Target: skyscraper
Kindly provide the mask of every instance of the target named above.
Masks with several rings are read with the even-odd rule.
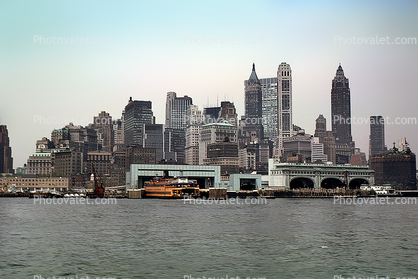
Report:
[[[121,119],[117,119],[113,124],[114,140],[114,147],[113,151],[116,151],[124,147],[125,143],[124,142],[124,114],[125,112],[123,110]]]
[[[226,121],[230,124],[237,126],[238,126],[238,118],[234,104],[228,101],[222,101],[221,104],[221,110],[219,114],[219,117],[221,121]]]
[[[277,76],[272,78],[266,78],[260,79],[262,94],[262,113],[263,123],[264,137],[274,142],[277,140],[278,134],[278,99]]]
[[[168,92],[166,100],[166,110],[165,133],[165,151],[171,153],[176,159],[177,163],[184,164],[185,154],[185,145],[186,143],[185,136],[187,124],[187,110],[190,105],[192,105],[192,99],[186,95],[183,97],[177,97],[176,92]]]
[[[221,107],[207,107],[203,109],[203,124],[215,123],[218,122],[219,116],[221,109]]]
[[[351,128],[351,110],[349,80],[344,75],[341,65],[339,65],[334,78],[332,82],[331,99],[332,127],[332,131],[334,135],[336,143],[336,164],[345,164],[350,162],[354,147],[354,142],[352,141]]]
[[[153,124],[153,118],[152,105],[151,101],[144,101],[132,100],[132,96],[125,108],[124,121],[124,138],[126,146],[135,145],[140,144],[138,145],[143,145],[143,137],[144,131],[143,132],[144,124]]]
[[[292,106],[292,71],[290,65],[285,62],[283,62],[279,65],[277,73],[278,93],[278,138],[276,146],[278,150],[278,154],[280,157],[283,153],[283,143],[284,139],[291,137],[293,134]]]
[[[0,173],[14,173],[13,166],[13,162],[12,153],[9,141],[7,125],[0,125]]]
[[[248,135],[252,135],[260,141],[263,139],[262,112],[262,95],[261,84],[259,80],[255,71],[255,64],[253,64],[252,71],[249,79],[244,81],[245,91],[245,133]]]
[[[202,112],[199,110],[197,105],[190,105],[187,111],[187,123],[186,134],[185,157],[185,163],[189,165],[199,165],[199,141],[200,127],[202,126],[203,120]]]
[[[227,139],[230,142],[237,143],[238,139],[237,127],[231,124],[227,123],[210,123],[200,127],[199,146],[199,164],[202,165],[204,164],[204,159],[207,159],[207,148],[209,144],[223,142]]]
[[[244,82],[245,88],[245,114],[246,118],[262,118],[262,95],[261,84],[259,80],[255,71],[255,64],[253,63],[252,71],[249,79]]]
[[[384,153],[386,150],[385,141],[384,122],[384,118],[381,116],[370,116],[370,126],[369,147],[369,158],[374,155]]]
[[[93,126],[97,133],[98,138],[98,142],[102,145],[102,150],[109,152],[112,152],[113,150],[114,141],[113,126],[112,118],[109,113],[103,111],[98,114],[99,115],[94,117],[94,121]]]
[[[321,162],[326,163],[327,161],[327,156],[324,152],[324,144],[319,142],[319,138],[318,137],[314,137],[312,138],[311,147],[311,162],[314,163],[318,161],[323,161]]]
[[[324,154],[327,155],[327,160],[332,163],[336,165],[336,153],[335,138],[332,132],[333,131],[327,131],[326,128],[326,119],[321,113],[316,120],[316,124],[314,137],[320,138],[319,139],[319,143],[322,143],[323,145],[324,150]]]
[[[186,95],[183,97],[177,97],[176,92],[168,92],[166,100],[166,113],[165,128],[178,129],[186,129],[186,113],[187,109],[192,103],[192,99]]]
[[[164,159],[164,125],[162,124],[143,124],[144,126],[143,130],[144,132],[143,138],[143,142],[142,146],[145,148],[155,148],[155,153],[156,161],[157,163]]]

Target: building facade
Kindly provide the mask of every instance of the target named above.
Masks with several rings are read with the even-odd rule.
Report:
[[[144,132],[143,130],[144,126],[143,124],[153,124],[153,118],[152,105],[151,101],[144,101],[132,100],[132,96],[125,108],[124,121],[124,137],[125,145],[128,146],[137,144],[142,145]]]
[[[113,151],[116,151],[124,147],[125,146],[124,135],[124,114],[125,112],[123,110],[121,119],[117,119],[117,120],[113,122],[114,142],[114,147]]]
[[[329,189],[342,188],[347,187],[351,189],[358,189],[362,185],[374,185],[374,171],[365,166],[354,166],[330,165],[282,163],[275,159],[269,159],[269,187],[276,188],[290,189],[309,188],[321,189],[319,188]]]
[[[98,114],[99,115],[94,117],[93,122],[93,128],[96,130],[98,139],[97,139],[99,144],[101,144],[103,150],[108,152],[112,152],[113,150],[114,141],[113,124],[112,118],[109,113],[105,112],[106,111],[102,111]]]
[[[369,147],[369,158],[374,155],[377,154],[385,153],[387,150],[385,143],[384,119],[382,116],[381,116],[370,116],[370,126]]]
[[[202,112],[199,110],[197,105],[190,105],[187,111],[186,135],[185,152],[185,163],[189,165],[199,165],[199,143],[200,127],[202,126],[203,120]]]
[[[143,148],[143,147],[139,145],[136,145],[132,146],[128,146],[125,151],[126,152],[125,163],[125,169],[128,170],[130,165],[133,164],[155,164],[156,162],[156,152],[155,148]]]
[[[0,125],[0,173],[7,173],[12,174],[14,173],[13,166],[12,150],[11,150],[9,138],[8,134],[8,130],[6,125]]]
[[[214,123],[218,122],[219,115],[220,113],[221,107],[207,107],[203,109],[203,121],[205,121],[201,124],[207,124]]]
[[[41,192],[57,191],[61,192],[63,191],[67,191],[70,185],[70,178],[66,177],[47,177],[33,178],[11,177],[0,177],[0,188],[4,188],[6,186],[15,190],[19,192],[28,192],[32,191]]]
[[[237,143],[237,127],[231,124],[225,123],[211,123],[202,126],[200,131],[199,142],[199,164],[202,165],[204,164],[204,161],[207,157],[207,148],[209,144],[215,143],[224,142],[227,137],[229,142]]]
[[[305,162],[311,162],[311,147],[312,135],[306,134],[304,130],[300,130],[297,135],[284,139],[283,144],[283,155],[281,158],[281,162],[287,162],[288,158],[298,155],[302,155]]]
[[[225,141],[223,142],[219,142],[208,144],[207,149],[207,157],[204,161],[204,165],[216,165],[221,166],[221,175],[227,175],[235,173],[239,173],[238,148],[238,142],[231,142]]]
[[[350,162],[354,149],[354,142],[352,141],[351,126],[351,105],[349,81],[345,76],[342,68],[340,64],[332,82],[331,99],[332,128],[332,131],[335,138],[336,150],[336,164],[345,164]]]
[[[52,153],[52,175],[59,176],[69,177],[72,175],[79,174],[83,173],[83,153],[79,151],[71,149],[73,150],[68,150]]]
[[[277,153],[279,157],[284,153],[283,147],[283,143],[286,138],[293,136],[293,125],[292,102],[292,71],[290,65],[285,62],[283,62],[279,65],[277,73],[278,93],[278,139],[276,145],[278,151]]]
[[[235,109],[234,103],[232,103],[228,101],[222,101],[221,104],[221,108],[218,121],[226,122],[235,126],[238,126],[238,116],[236,112],[236,107]]]
[[[93,166],[98,177],[110,177],[111,173],[112,157],[112,153],[105,151],[90,151],[92,152],[88,152],[87,165],[87,173],[92,175],[93,171]]]
[[[46,175],[51,175],[52,173],[52,164],[51,153],[44,152],[42,153],[34,153],[30,155],[27,161],[27,174]]]
[[[335,138],[332,132],[333,131],[327,131],[326,126],[326,118],[321,114],[316,120],[316,124],[314,137],[320,138],[319,139],[319,143],[322,143],[323,145],[324,150],[324,154],[327,155],[327,161],[336,164],[336,153]]]
[[[97,131],[94,129],[93,125],[85,126],[87,127],[73,125],[71,122],[69,126],[68,124],[63,130],[65,129],[68,131],[69,143],[68,141],[69,148],[82,152],[83,156],[83,161],[86,162],[87,160],[87,155],[89,151],[94,151],[102,149],[102,145],[98,141]],[[62,145],[59,148],[63,150],[68,149],[68,146]]]
[[[220,186],[220,166],[188,165],[152,164],[130,164],[130,170],[126,175],[126,190],[143,188],[145,182],[155,178],[156,177],[165,177],[166,175],[171,178],[178,177],[186,178],[196,180],[200,188],[207,189],[212,187],[219,188]]]
[[[170,153],[165,157],[171,157],[174,155],[176,162],[181,164],[184,163],[185,157],[186,134],[187,120],[187,110],[190,105],[192,105],[192,99],[186,95],[183,97],[177,97],[177,94],[174,92],[168,92],[166,100],[166,108],[165,131],[165,151]]]
[[[260,79],[261,88],[262,94],[262,111],[263,125],[264,137],[274,142],[277,140],[278,134],[278,87],[277,76],[272,78],[264,78]]]
[[[262,92],[260,80],[258,78],[255,69],[255,64],[253,64],[252,71],[249,79],[244,81],[245,93],[245,124],[244,131],[247,137],[251,135],[259,141],[264,137],[263,133],[262,104]]]
[[[37,140],[36,145],[36,153],[46,153],[51,152],[51,151],[54,147],[54,146],[53,142],[48,139],[49,138],[44,137],[40,140]]]
[[[375,170],[375,179],[377,184],[389,184],[396,189],[403,190],[417,190],[416,165],[416,157],[414,153],[412,153],[409,147],[404,151],[399,151],[395,146],[386,153],[384,154],[375,154],[370,159],[370,169]]]
[[[144,124],[144,128],[143,129],[144,133],[143,138],[143,145],[141,145],[145,148],[148,148],[155,149],[156,162],[159,162],[164,159],[164,128],[163,124]]]
[[[166,113],[165,128],[180,129],[184,130],[186,127],[186,113],[189,106],[192,105],[192,99],[186,95],[183,97],[177,97],[177,94],[174,92],[168,92],[166,100]]]
[[[318,137],[314,137],[312,138],[311,147],[311,162],[313,162],[314,163],[320,161],[318,162],[326,163],[328,159],[326,154],[324,154],[324,144],[319,142],[319,138]]]
[[[83,173],[83,155],[81,151],[73,150],[68,150],[52,153],[52,169],[53,167],[52,175],[56,176],[69,177],[72,175],[81,174]]]
[[[355,148],[354,151],[353,155],[351,157],[350,164],[352,165],[363,166],[367,166],[368,164],[366,157],[366,154],[363,152],[361,152],[360,148]]]

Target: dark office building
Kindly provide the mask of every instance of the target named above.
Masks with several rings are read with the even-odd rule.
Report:
[[[370,116],[370,126],[369,147],[369,158],[374,155],[384,153],[388,150],[387,149],[385,145],[384,119],[382,116]]]
[[[7,125],[0,125],[0,173],[9,173],[13,174],[14,173],[13,166],[13,162],[12,153],[9,141]]]
[[[204,120],[203,118],[204,123],[202,124],[207,124],[214,123],[218,122],[219,115],[221,110],[221,107],[208,107],[203,109],[203,114]]]
[[[157,163],[164,159],[164,128],[163,124],[144,124],[144,126],[143,147],[148,148],[154,148],[156,151],[156,161]]]
[[[239,173],[239,165],[238,148],[238,144],[235,142],[223,141],[225,142],[220,142],[208,144],[207,149],[207,158],[203,160],[205,165],[217,165],[221,166],[221,175],[227,175],[235,173]]]
[[[52,167],[53,169],[52,174],[56,176],[71,177],[72,175],[83,174],[83,156],[82,152],[73,149],[69,149],[63,151],[52,153]]]
[[[125,167],[126,171],[129,171],[131,163],[132,164],[154,164],[156,163],[155,148],[144,148],[140,145],[135,145],[133,146],[128,146],[125,150]]]
[[[185,129],[176,129],[166,128],[164,132],[164,144],[165,160],[174,163],[183,164],[185,161],[185,145],[186,141],[185,134]]]
[[[139,144],[139,145],[143,145],[143,136],[144,132],[143,130],[144,124],[153,124],[153,118],[152,105],[151,101],[140,101],[136,100],[132,101],[132,96],[125,108],[124,121],[124,135],[125,145],[128,146]]]
[[[260,82],[255,71],[255,64],[253,64],[252,71],[249,79],[244,81],[245,91],[245,131],[248,136],[255,133],[260,142],[263,137],[262,106],[262,87]]]
[[[352,141],[351,126],[351,106],[350,95],[349,80],[344,75],[341,65],[339,65],[334,78],[332,82],[331,99],[332,127],[332,131],[335,138],[336,150],[336,164],[345,164],[350,162],[354,149],[354,142]]]

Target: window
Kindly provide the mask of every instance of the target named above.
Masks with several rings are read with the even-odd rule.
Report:
[[[288,92],[290,89],[289,90],[290,86],[290,81],[288,80],[282,80],[282,91],[284,91]]]
[[[283,95],[282,98],[282,109],[285,110],[289,110],[290,108],[290,96],[286,94],[287,95]]]

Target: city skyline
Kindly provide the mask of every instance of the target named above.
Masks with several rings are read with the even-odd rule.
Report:
[[[320,113],[328,120],[328,130],[331,122],[331,81],[340,62],[350,80],[352,116],[365,124],[352,124],[352,135],[357,147],[368,154],[369,126],[366,120],[372,115],[382,115],[385,119],[386,142],[388,146],[406,136],[413,151],[418,148],[416,124],[404,125],[390,125],[397,118],[416,117],[415,106],[416,101],[414,75],[417,71],[418,59],[416,52],[417,44],[393,44],[396,38],[416,37],[418,25],[415,15],[417,3],[405,1],[395,3],[371,1],[363,4],[360,13],[357,4],[330,3],[298,5],[294,3],[260,3],[257,7],[240,3],[189,4],[186,10],[174,3],[160,5],[153,3],[127,3],[123,5],[108,3],[99,6],[92,3],[29,3],[23,8],[8,2],[1,4],[1,23],[12,28],[1,31],[2,41],[0,54],[2,79],[0,89],[5,100],[0,107],[0,124],[7,125],[15,168],[24,164],[36,148],[36,141],[71,122],[85,126],[93,121],[93,117],[104,110],[118,120],[130,96],[137,100],[151,101],[156,122],[164,124],[164,100],[167,92],[174,91],[181,96],[188,95],[199,108],[226,100],[234,102],[239,117],[244,114],[244,80],[248,79],[248,70],[255,62],[259,78],[275,77],[279,64],[285,61],[292,66],[293,90],[293,123],[305,129],[307,133],[313,134],[316,119]],[[103,38],[104,43],[88,44],[82,42],[94,38]],[[284,24],[293,28],[276,29]],[[62,123],[47,124],[55,119]],[[381,43],[372,44],[376,37]],[[138,18],[136,11],[142,11]]]

